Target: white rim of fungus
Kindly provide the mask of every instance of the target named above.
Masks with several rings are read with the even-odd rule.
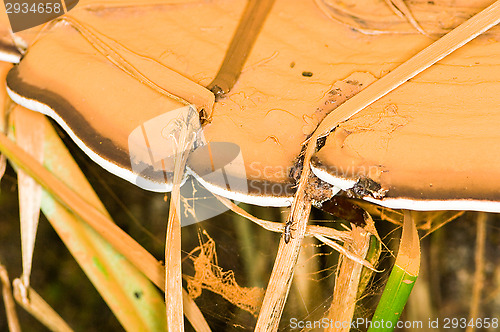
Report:
[[[154,182],[147,179],[142,179],[147,183],[147,187],[138,185],[137,183],[138,175],[127,169],[121,167],[110,161],[105,159],[86,146],[84,142],[80,140],[63,119],[51,108],[47,105],[39,102],[35,100],[26,98],[16,93],[7,87],[7,93],[13,101],[22,106],[31,110],[39,112],[48,116],[55,120],[68,134],[81,150],[93,161],[109,172],[145,190],[162,193],[172,191],[173,185],[171,184]]]
[[[77,145],[89,158],[109,172],[145,190],[162,193],[172,191],[172,184],[154,182],[146,179],[147,187],[138,185],[137,181],[138,175],[103,158],[85,145],[75,134],[63,119],[49,106],[32,99],[26,98],[14,92],[7,87],[7,93],[13,101],[22,106],[46,115],[54,119],[68,134]],[[406,198],[393,198],[377,199],[367,196],[363,200],[382,206],[394,209],[407,209],[421,211],[452,210],[464,210],[500,213],[500,202],[472,200],[414,200]],[[210,192],[237,201],[255,205],[273,207],[286,207],[291,205],[293,197],[260,196],[230,191],[206,181],[187,166],[186,173],[191,175]],[[312,171],[317,177],[340,190],[336,191],[352,189],[357,181],[334,176],[323,170],[311,165]],[[0,53],[0,60],[5,61],[2,57],[7,53]]]
[[[492,201],[469,200],[465,199],[461,200],[413,200],[405,198],[393,198],[377,199],[367,196],[362,198],[369,202],[386,207],[394,209],[406,209],[420,211],[459,210],[460,211],[464,210],[471,211],[478,211],[485,212],[500,213],[500,203]]]
[[[19,56],[21,55],[5,52],[0,52],[0,61],[11,63],[19,63],[21,57]]]
[[[387,198],[377,199],[366,195],[363,199],[369,202],[392,209],[406,209],[420,211],[456,210],[480,211],[487,212],[500,213],[500,202],[481,200],[460,199],[454,200],[420,200],[404,198]],[[320,168],[315,167],[311,165],[312,170],[315,175],[322,180],[336,187],[346,190],[353,188],[357,181],[343,178],[332,175]]]
[[[82,151],[93,161],[109,172],[145,190],[160,193],[169,192],[173,189],[173,184],[159,183],[144,179],[146,185],[142,186],[137,183],[138,175],[127,169],[123,168],[112,162],[105,159],[86,146],[84,142],[80,140],[63,119],[51,108],[47,105],[32,99],[26,98],[16,93],[7,87],[7,92],[12,100],[18,104],[31,110],[39,112],[52,118],[63,128]],[[186,174],[191,175],[202,185],[212,193],[240,202],[262,206],[277,207],[283,207],[290,206],[294,197],[257,196],[255,195],[249,195],[239,192],[233,192],[208,182],[198,175],[187,166]],[[183,179],[182,185],[186,179]]]
[[[259,196],[246,194],[241,192],[231,191],[206,181],[200,176],[187,166],[187,173],[191,174],[201,185],[214,194],[219,195],[232,200],[245,203],[267,207],[285,207],[290,206],[293,200],[293,196],[291,197],[285,197],[267,196],[263,195]]]
[[[314,167],[316,166],[311,165],[311,169],[314,174],[320,179],[332,185],[345,191],[346,190],[353,188],[354,186],[357,182],[356,180],[348,179],[343,178],[335,176],[327,172],[320,168]]]

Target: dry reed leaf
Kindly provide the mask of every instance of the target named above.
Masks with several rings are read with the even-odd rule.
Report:
[[[372,216],[379,218],[382,220],[390,222],[397,225],[402,225],[403,215],[401,211],[388,208],[372,204],[364,201],[358,200],[354,200],[353,203],[359,206],[368,213]]]
[[[37,179],[41,185],[57,199],[67,208],[83,219],[105,238],[150,278],[150,280],[162,289],[164,285],[163,266],[108,218],[65,185],[30,156],[7,138],[4,134],[0,134],[0,144],[1,148],[11,161],[20,166],[31,176]]]
[[[358,300],[358,287],[361,277],[362,267],[367,265],[351,259],[349,257],[340,255],[337,270],[332,302],[328,314],[328,319],[332,322],[342,322],[341,328],[329,323],[329,327],[324,331],[350,331],[350,323],[353,317],[356,304]],[[372,235],[362,228],[352,224],[352,241],[346,242],[344,246],[345,251],[350,252],[364,260],[370,246],[370,236]],[[372,266],[370,269],[375,270]]]
[[[288,295],[298,259],[303,239],[305,235],[307,223],[312,205],[310,198],[306,194],[307,180],[299,184],[299,185],[290,213],[287,218],[287,226],[295,228],[287,242],[284,236],[281,238],[276,259],[272,271],[256,326],[255,331],[277,331],[285,303]],[[302,175],[309,179],[310,169],[304,168]]]
[[[21,332],[19,321],[17,314],[16,309],[9,278],[8,273],[4,265],[0,263],[0,280],[2,284],[2,292],[3,302],[5,309],[9,328],[9,332]]]
[[[25,288],[20,279],[13,280],[14,296],[17,302],[28,312],[49,329],[56,332],[69,332],[73,331],[65,321],[51,308],[49,304],[44,301],[31,287]],[[27,296],[22,294],[26,292]]]
[[[414,221],[418,229],[426,232],[421,236],[424,238],[438,229],[461,216],[466,212],[464,211],[415,211],[413,215]],[[403,213],[399,210],[395,210],[381,206],[376,205],[366,202],[357,200],[353,203],[361,207],[371,215],[394,224],[402,226],[403,222]]]
[[[122,254],[118,252],[102,237],[97,234],[92,228],[73,213],[60,204],[49,194],[45,192],[42,198],[42,211],[47,219],[75,260],[80,266],[115,316],[124,328],[129,331],[162,330],[166,327],[165,307],[162,303],[163,296],[144,274],[133,266]],[[46,133],[44,141],[45,155],[43,166],[56,176],[70,188],[77,191],[89,203],[109,218],[108,212],[81,170],[48,120],[44,118]]]
[[[418,276],[420,265],[420,242],[418,233],[412,217],[412,211],[405,210],[404,215],[403,229],[399,248],[395,264],[407,273],[413,276]]]
[[[332,248],[349,259],[375,272],[380,272],[382,271],[377,271],[373,266],[372,264],[367,261],[361,256],[356,253],[356,251],[351,251],[333,241],[330,240],[320,235],[316,235],[318,236],[315,236],[318,240],[324,243]],[[346,243],[350,243],[355,240],[354,239],[353,237],[351,240]]]
[[[171,196],[165,246],[165,294],[167,321],[167,327],[171,330],[184,330],[183,300],[182,291],[181,249],[180,192],[180,188],[184,175],[187,159],[196,139],[198,132],[198,114],[193,110],[189,109],[185,116],[181,118],[173,132],[169,134],[175,142],[175,147],[173,189]],[[195,124],[191,125],[193,118]]]
[[[166,233],[165,252],[165,297],[167,321],[168,330],[175,330],[184,331],[183,302],[182,291],[181,250],[181,228],[179,215],[180,211],[179,202],[179,189],[178,184],[174,184],[174,190],[172,195],[178,197],[173,197],[170,201],[170,205],[167,229]]]
[[[42,195],[42,187],[32,178],[22,170],[18,170],[19,201],[21,232],[22,258],[23,272],[21,278],[23,286],[27,289],[30,284],[30,279],[35,242],[39,218]],[[16,128],[16,143],[34,158],[38,162],[42,164],[43,160],[45,129],[45,120],[43,115],[26,109],[19,106],[14,113]],[[25,292],[20,295],[28,296]]]
[[[414,219],[417,226],[417,229],[426,231],[421,237],[421,239],[425,237],[452,221],[457,219],[465,213],[465,211],[433,211],[425,212],[417,211],[414,215]]]
[[[196,332],[210,332],[211,330],[203,314],[192,298],[189,295],[187,291],[183,289],[183,308],[184,314],[189,321]]]
[[[475,266],[474,279],[472,291],[472,295],[470,309],[468,319],[470,321],[474,321],[479,318],[480,314],[481,304],[483,300],[482,294],[485,284],[485,278],[486,274],[485,267],[485,251],[486,243],[487,225],[488,215],[482,212],[477,214],[476,222],[477,220],[476,243],[474,257]],[[466,332],[471,332],[475,331],[475,326],[467,326]]]
[[[242,16],[232,38],[231,44],[229,46],[217,75],[208,87],[216,96],[216,98],[221,98],[231,90],[242,72],[243,67],[260,33],[266,19],[273,6],[275,0],[257,0],[255,1],[249,1],[243,12]]]
[[[270,221],[261,219],[254,216],[247,212],[231,201],[223,197],[216,195],[217,199],[232,211],[237,214],[253,222],[267,230],[274,232],[283,232],[285,227],[284,223]],[[313,236],[320,235],[329,238],[341,241],[350,240],[351,238],[349,232],[341,231],[328,227],[321,226],[315,225],[307,225],[305,236]]]

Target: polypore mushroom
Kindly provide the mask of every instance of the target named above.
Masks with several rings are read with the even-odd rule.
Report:
[[[10,96],[19,104],[53,117],[92,159],[116,175],[135,183],[138,176],[146,176],[148,190],[169,191],[169,177],[165,180],[164,171],[171,172],[171,165],[165,165],[156,172],[135,173],[127,141],[131,133],[148,121],[190,104],[203,111],[204,124],[203,133],[205,142],[227,142],[240,147],[243,167],[226,168],[227,176],[246,180],[246,186],[228,188],[227,182],[201,176],[207,160],[200,162],[194,157],[187,162],[191,171],[209,190],[227,197],[254,204],[272,206],[289,206],[295,189],[292,174],[296,169],[303,143],[324,117],[347,99],[431,43],[431,39],[412,29],[411,23],[399,22],[397,27],[378,22],[376,30],[384,30],[385,34],[367,35],[355,30],[365,30],[353,25],[335,10],[303,1],[277,1],[268,16],[235,86],[215,103],[213,94],[205,88],[214,79],[245,5],[244,1],[230,2],[217,1],[208,3],[169,4],[160,6],[121,7],[118,11],[86,3],[74,9],[69,17],[49,25],[29,47],[20,64],[11,71],[7,79]],[[499,119],[495,77],[498,62],[487,54],[498,54],[499,45],[491,39],[499,33],[494,31],[416,78],[340,126],[326,141],[313,160],[313,171],[322,179],[341,189],[354,191],[368,200],[394,207],[421,209],[463,209],[497,211],[500,198],[495,186],[500,176],[497,154],[487,151],[498,145],[500,139],[493,126]],[[429,3],[414,10],[415,18],[443,15],[450,19],[460,14],[467,17],[475,12],[474,7],[451,9],[445,14]],[[423,27],[429,33],[441,33],[444,26],[427,19]],[[476,7],[485,7],[484,1],[478,1]],[[381,4],[370,4],[375,11]]]
[[[486,38],[479,38],[365,109],[354,117],[341,124],[328,138],[313,160],[313,172],[324,181],[348,191],[352,195],[390,208],[420,210],[468,210],[500,212],[500,195],[499,191],[500,175],[500,154],[496,151],[500,143],[500,113],[498,109],[500,98],[496,92],[500,89],[500,63],[497,56],[500,52],[500,43],[490,41]]]

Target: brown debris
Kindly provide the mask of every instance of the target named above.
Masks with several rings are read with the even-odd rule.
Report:
[[[312,200],[313,204],[320,204],[325,201],[329,200],[333,195],[333,186],[321,180],[312,174],[309,180],[309,185],[306,189],[306,195]]]
[[[187,291],[192,298],[198,298],[204,288],[221,296],[231,303],[244,310],[254,315],[258,313],[264,293],[263,289],[256,287],[242,287],[237,284],[233,270],[224,271],[217,264],[217,256],[215,248],[215,242],[205,231],[203,234],[209,239],[203,244],[200,236],[200,245],[190,252],[189,257],[193,262],[195,273],[194,277],[186,276],[187,282]],[[200,252],[196,257],[193,253],[198,251]]]
[[[361,177],[356,183],[353,188],[347,191],[349,197],[354,198],[361,198],[365,196],[371,196],[375,198],[383,198],[387,190],[383,189],[380,184],[371,179],[366,177]]]
[[[365,219],[366,213],[362,208],[355,204],[344,196],[336,195],[325,201],[320,204],[316,204],[315,206],[320,209],[334,216],[348,221],[360,227],[364,227],[366,223]]]

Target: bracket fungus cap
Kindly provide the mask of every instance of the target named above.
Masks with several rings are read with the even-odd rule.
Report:
[[[269,14],[234,87],[220,101],[206,88],[216,75],[246,2],[217,0],[212,2],[167,3],[150,8],[150,1],[141,6],[106,7],[83,1],[67,16],[52,24],[36,38],[30,39],[27,53],[7,77],[9,93],[15,102],[53,117],[92,159],[111,172],[136,184],[136,177],[145,175],[149,190],[164,191],[171,189],[163,171],[171,172],[173,165],[167,165],[158,173],[137,174],[131,165],[128,138],[133,131],[152,119],[190,104],[205,112],[209,121],[202,128],[206,143],[225,142],[238,147],[242,160],[237,167],[228,167],[226,176],[236,185],[230,186],[219,178],[202,176],[206,162],[197,161],[195,153],[188,161],[188,172],[214,193],[257,205],[289,206],[296,190],[291,176],[303,143],[325,116],[343,102],[432,42],[427,36],[420,35],[404,20],[392,25],[384,18],[366,19],[364,27],[336,15],[334,10],[316,7],[312,2],[278,0]],[[414,209],[461,209],[499,211],[500,162],[494,148],[499,146],[498,77],[495,73],[500,70],[498,29],[492,29],[485,38],[479,38],[413,79],[338,127],[313,158],[313,172],[320,178],[344,190],[353,189],[362,178],[381,187],[362,198],[387,206]],[[436,13],[438,6],[423,5],[415,9],[414,15],[428,33],[443,33],[444,27],[424,17],[467,17],[488,3],[477,0],[474,7],[452,8],[445,14]],[[358,16],[365,17],[369,11],[357,5]],[[382,5],[369,2],[372,9]]]

